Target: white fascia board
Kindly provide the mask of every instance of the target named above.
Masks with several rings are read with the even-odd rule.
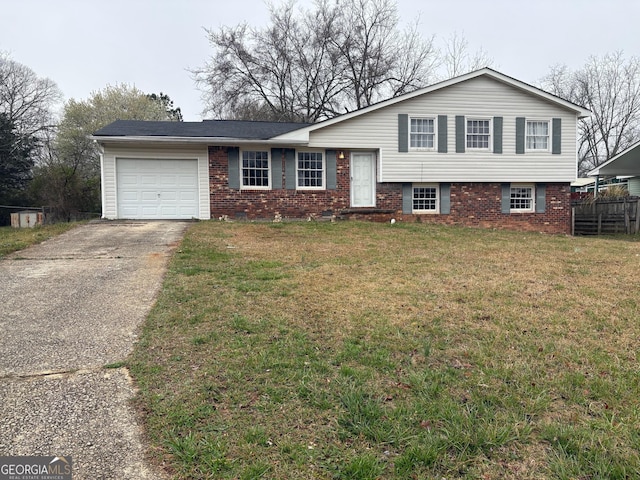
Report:
[[[341,115],[310,126],[272,138],[287,141],[302,138],[308,138],[310,132],[392,105],[396,103],[404,101],[484,75],[558,105],[575,113],[579,119],[591,116],[591,111],[540,89],[489,68],[484,68],[425,87],[406,94],[383,101],[358,110]]]
[[[101,144],[112,143],[164,143],[183,144],[224,145],[255,144],[266,145],[264,144],[282,145],[284,141],[273,139],[248,139],[225,137],[187,137],[165,136],[90,136],[89,138]],[[309,141],[293,140],[287,140],[287,144],[305,145]]]
[[[595,179],[593,178],[587,178],[581,177],[583,178],[578,178],[574,181],[571,184],[572,187],[583,187],[595,183]]]

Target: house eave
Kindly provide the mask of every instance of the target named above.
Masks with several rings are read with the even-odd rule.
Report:
[[[120,144],[137,143],[141,143],[193,145],[213,145],[230,146],[242,144],[257,145],[283,145],[284,141],[275,139],[250,139],[230,137],[191,137],[169,136],[90,136],[89,138],[95,141],[101,145],[117,143]],[[309,142],[300,140],[286,140],[287,145],[305,145]]]
[[[588,176],[611,175],[623,175],[636,176],[640,175],[640,142],[637,142],[625,150],[601,165],[588,172]]]

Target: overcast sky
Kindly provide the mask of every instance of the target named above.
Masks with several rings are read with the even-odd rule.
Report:
[[[85,100],[94,91],[119,83],[133,84],[146,93],[166,92],[182,110],[185,121],[201,121],[202,101],[188,70],[204,65],[211,52],[204,29],[236,25],[245,21],[253,25],[264,25],[268,20],[268,9],[264,0],[0,0],[2,16],[0,31],[0,51],[8,52],[12,59],[28,66],[40,76],[52,79],[61,88],[65,99]],[[397,0],[401,21],[407,22],[420,15],[420,29],[426,37],[434,35],[441,46],[454,31],[463,34],[472,49],[482,47],[495,62],[494,68],[515,78],[534,84],[549,71],[551,65],[561,63],[573,68],[582,66],[589,56],[623,50],[627,56],[640,56],[640,35],[638,28],[640,0]],[[311,0],[299,0],[298,4],[309,5]]]

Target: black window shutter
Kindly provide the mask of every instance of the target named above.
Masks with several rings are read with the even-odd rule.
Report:
[[[525,154],[525,117],[516,117],[516,154]]]
[[[511,196],[511,183],[502,183],[501,188],[501,213],[506,214],[510,214]]]
[[[503,117],[493,117],[493,136],[494,134],[493,143],[493,153],[499,154],[503,154]]]
[[[438,125],[437,123],[438,129],[438,136],[437,140],[438,144],[438,148],[437,151],[440,153],[447,153],[448,149],[448,145],[447,144],[448,140],[447,123],[447,115],[438,115],[437,119]]]
[[[325,155],[326,159],[326,189],[333,190],[337,189],[337,155],[335,150],[327,150]]]
[[[271,172],[272,176],[271,181],[272,189],[282,189],[282,156],[283,148],[271,148]]]
[[[465,138],[465,116],[455,116],[455,123],[456,133],[455,131],[456,139],[456,153],[465,153],[465,147],[466,143]]]
[[[403,183],[402,188],[402,210],[404,214],[411,214],[413,205],[413,188],[411,183]]]
[[[285,149],[285,188],[291,190],[296,189],[296,166],[295,149]]]
[[[552,154],[561,154],[561,118],[552,118]]]
[[[228,147],[227,151],[228,159],[228,182],[229,188],[234,189],[240,189],[240,176],[239,153],[239,147]]]
[[[450,183],[440,183],[440,214],[450,214],[451,205],[450,198]]]
[[[398,114],[398,152],[408,152],[408,140],[409,134],[408,127],[408,114]]]
[[[536,189],[535,196],[536,194],[535,213],[545,213],[546,207],[546,184],[542,183],[536,184]]]

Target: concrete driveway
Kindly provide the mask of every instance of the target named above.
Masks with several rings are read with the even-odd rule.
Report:
[[[142,479],[161,478],[161,472],[153,471],[145,462],[139,427],[129,401],[135,393],[127,369],[103,367],[125,359],[132,349],[141,325],[153,302],[161,284],[168,257],[181,238],[187,226],[185,222],[135,222],[121,223],[99,222],[79,227],[60,236],[0,260],[0,441],[0,455],[72,455],[74,479]]]

